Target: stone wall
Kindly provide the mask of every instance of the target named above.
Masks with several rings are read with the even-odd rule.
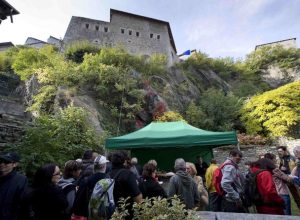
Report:
[[[244,167],[244,163],[247,161],[254,161],[258,159],[259,157],[260,156],[265,154],[266,153],[272,153],[276,155],[277,155],[277,151],[276,146],[263,146],[247,145],[243,145],[239,147],[243,154],[243,160],[240,165],[243,171]],[[229,152],[233,149],[237,147],[235,146],[228,146],[224,147],[214,148],[213,153],[214,157],[217,161],[218,164],[223,163],[228,156]]]

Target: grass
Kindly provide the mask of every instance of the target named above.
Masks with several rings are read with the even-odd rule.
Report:
[[[292,215],[296,216],[300,216],[300,210],[297,206],[292,196],[291,197],[291,203]]]

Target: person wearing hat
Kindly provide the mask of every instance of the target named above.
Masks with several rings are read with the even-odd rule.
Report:
[[[105,174],[106,168],[106,164],[108,161],[105,156],[99,155],[94,159],[94,172],[91,176],[87,177],[80,182],[78,192],[77,192],[73,206],[73,216],[75,216],[88,217],[89,213],[88,207],[90,198],[94,188],[97,182],[102,179],[109,177],[107,176],[109,175]]]
[[[8,152],[10,153],[5,153],[0,155],[0,219],[11,220],[18,219],[18,215],[20,215],[20,206],[22,198],[27,187],[27,180],[26,176],[18,173],[15,169],[17,165],[20,160],[20,158],[17,154],[13,152]]]
[[[200,197],[196,183],[186,170],[186,163],[183,158],[179,158],[175,160],[174,170],[175,168],[176,173],[175,175],[171,177],[169,184],[169,191],[167,196],[172,197],[177,194],[180,199],[185,205],[187,209],[191,209],[195,208],[200,201]]]

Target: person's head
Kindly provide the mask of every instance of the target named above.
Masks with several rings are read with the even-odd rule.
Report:
[[[251,161],[247,161],[244,163],[247,170],[249,170],[251,166]]]
[[[106,165],[108,161],[109,162],[106,158],[105,156],[99,155],[95,158],[94,163],[94,173],[105,173],[106,169]]]
[[[148,161],[149,164],[153,164],[156,168],[157,166],[157,161],[153,159],[152,159]]]
[[[138,163],[138,159],[136,157],[132,157],[134,158],[131,158],[131,163],[132,165],[136,165]]]
[[[271,160],[275,165],[276,163],[276,155],[271,153],[266,153],[264,156],[264,158]]]
[[[99,155],[97,152],[93,151],[92,154],[92,159],[94,162],[95,158]]]
[[[152,164],[148,163],[144,165],[142,175],[144,177],[150,177],[155,178],[156,171],[156,167]]]
[[[70,160],[65,163],[64,171],[63,176],[66,179],[72,178],[77,179],[79,178],[82,168],[82,167],[81,163],[76,161],[77,160]]]
[[[300,146],[296,146],[293,150],[293,152],[296,158],[297,157],[299,160],[300,158]]]
[[[237,149],[234,149],[230,151],[229,156],[232,160],[233,161],[238,164],[239,163],[241,162],[243,155],[241,151]]]
[[[175,160],[174,168],[175,172],[182,170],[180,171],[186,171],[186,163],[184,159],[180,158],[179,158]]]
[[[251,164],[251,167],[258,167],[260,169],[265,169],[271,171],[275,169],[276,167],[272,160],[265,158],[261,158],[263,159],[260,159],[256,161]]]
[[[188,162],[186,162],[186,170],[191,176],[195,176],[197,173],[196,167],[195,167],[194,163]]]
[[[203,161],[202,157],[199,155],[196,157],[197,162],[202,163]]]
[[[20,158],[18,154],[14,152],[8,152],[10,153],[5,153],[0,155],[0,176],[5,176],[12,172],[17,166],[19,161],[20,161]]]
[[[210,163],[213,164],[217,164],[217,163],[216,159],[211,159]]]
[[[54,184],[56,185],[61,177],[61,173],[59,168],[56,164],[52,163],[51,164],[47,164],[39,168],[38,169],[35,174],[33,184],[34,187],[41,187],[49,185]]]
[[[277,149],[278,154],[280,158],[288,154],[287,147],[285,146],[278,146]]]
[[[83,155],[82,159],[85,160],[92,160],[93,158],[93,151],[91,150],[86,150]]]
[[[111,156],[111,162],[114,168],[115,167],[124,167],[124,164],[127,157],[128,157],[126,152],[122,151],[115,151],[117,152],[113,152]]]

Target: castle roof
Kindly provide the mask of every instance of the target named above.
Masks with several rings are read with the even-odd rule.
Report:
[[[169,36],[170,36],[170,40],[171,44],[175,51],[177,54],[177,52],[174,39],[172,33],[169,22],[152,18],[143,16],[130,13],[113,9],[110,9],[110,19],[111,21],[112,14],[122,14],[124,15],[138,18],[150,21],[155,22],[161,23],[167,25]]]
[[[258,45],[255,46],[255,50],[259,47],[265,46],[269,45],[283,42],[292,40],[296,40],[296,38],[292,38],[288,39],[277,41],[272,42]]]
[[[19,11],[18,11],[12,6],[7,2],[5,0],[1,0],[0,3],[0,21],[3,20],[4,20],[8,17],[6,16],[11,16],[11,20],[12,19],[12,15],[16,15],[19,14]]]

